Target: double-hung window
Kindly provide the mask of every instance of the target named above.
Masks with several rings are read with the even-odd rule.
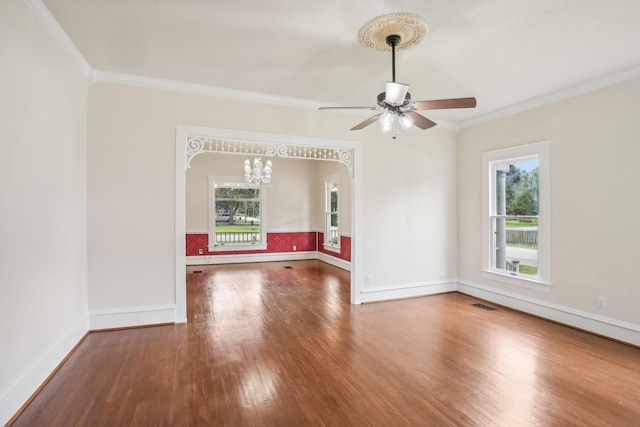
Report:
[[[259,184],[251,184],[234,177],[219,177],[209,176],[209,251],[234,251],[267,249],[265,216],[266,204],[266,193]]]
[[[323,245],[325,249],[336,252],[340,252],[339,216],[339,176],[333,176],[325,179],[325,216],[324,239]]]
[[[523,286],[551,285],[550,266],[550,251],[548,142],[542,142],[483,153],[483,168],[485,179],[484,189],[483,248],[483,269],[485,278]]]

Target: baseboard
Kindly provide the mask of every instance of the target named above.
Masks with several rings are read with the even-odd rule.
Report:
[[[191,256],[186,257],[186,265],[192,265],[222,264],[243,263],[263,262],[276,261],[289,261],[298,260],[317,259],[317,253],[314,251],[302,251],[298,252],[282,252],[274,253],[252,254],[213,255]]]
[[[351,262],[338,258],[332,256],[321,252],[317,252],[317,259],[326,263],[342,269],[347,271],[351,271]]]
[[[86,316],[49,349],[24,375],[12,385],[7,388],[0,397],[0,425],[5,425],[22,407],[41,386],[66,358],[75,347],[85,336],[89,330],[89,317]]]
[[[90,330],[94,331],[97,330],[132,327],[159,324],[176,323],[176,308],[175,304],[165,304],[165,305],[134,307],[129,307],[118,309],[114,309],[91,311],[90,316]]]
[[[434,282],[424,282],[375,287],[366,287],[362,289],[362,303],[399,299],[424,296],[456,291],[456,282],[433,281]]]
[[[616,340],[628,343],[640,347],[640,325],[621,321],[614,319],[575,309],[496,289],[468,281],[458,281],[457,288],[459,292],[511,308],[543,318]]]

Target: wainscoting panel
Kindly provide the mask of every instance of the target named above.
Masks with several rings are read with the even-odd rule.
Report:
[[[213,255],[211,256],[241,254],[256,254],[288,252],[293,252],[295,245],[297,251],[303,252],[310,251],[316,251],[317,239],[317,232],[281,232],[271,233],[267,233],[267,250],[225,251],[222,249],[215,251],[208,251],[208,234],[202,233],[186,234],[186,256]],[[202,250],[202,255],[198,252]]]
[[[324,249],[322,242],[324,242],[324,233],[318,231],[318,251],[324,254],[341,259],[345,261],[351,261],[351,238],[348,236],[340,236],[340,253],[329,251]]]
[[[186,233],[186,247],[187,265],[272,261],[308,259],[319,259],[350,271],[351,257],[351,236],[340,236],[341,247],[339,253],[325,250],[322,245],[324,233],[313,231],[304,231],[300,232],[267,232],[267,250],[229,251],[220,250],[214,251],[208,251],[208,233]]]

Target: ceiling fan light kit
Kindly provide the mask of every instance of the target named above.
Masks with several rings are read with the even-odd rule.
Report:
[[[380,113],[351,128],[351,130],[359,130],[378,120],[383,132],[393,132],[393,140],[398,136],[399,128],[408,129],[415,126],[423,130],[433,127],[436,123],[416,112],[418,110],[446,109],[455,108],[474,108],[476,104],[476,98],[460,98],[412,102],[409,91],[409,85],[395,82],[395,56],[396,50],[403,50],[416,45],[422,41],[427,34],[427,27],[423,19],[416,15],[404,13],[398,13],[377,17],[363,26],[359,33],[359,39],[364,46],[381,51],[392,51],[392,81],[386,83],[385,92],[379,94],[377,98],[377,107],[320,107],[320,109],[354,109],[385,110]]]

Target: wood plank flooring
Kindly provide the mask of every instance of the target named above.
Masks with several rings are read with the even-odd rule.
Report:
[[[640,350],[503,308],[489,312],[471,305],[479,300],[457,293],[355,306],[349,305],[349,273],[318,261],[300,261],[188,268],[188,324],[91,333],[15,422],[14,426],[488,426],[640,426]]]

